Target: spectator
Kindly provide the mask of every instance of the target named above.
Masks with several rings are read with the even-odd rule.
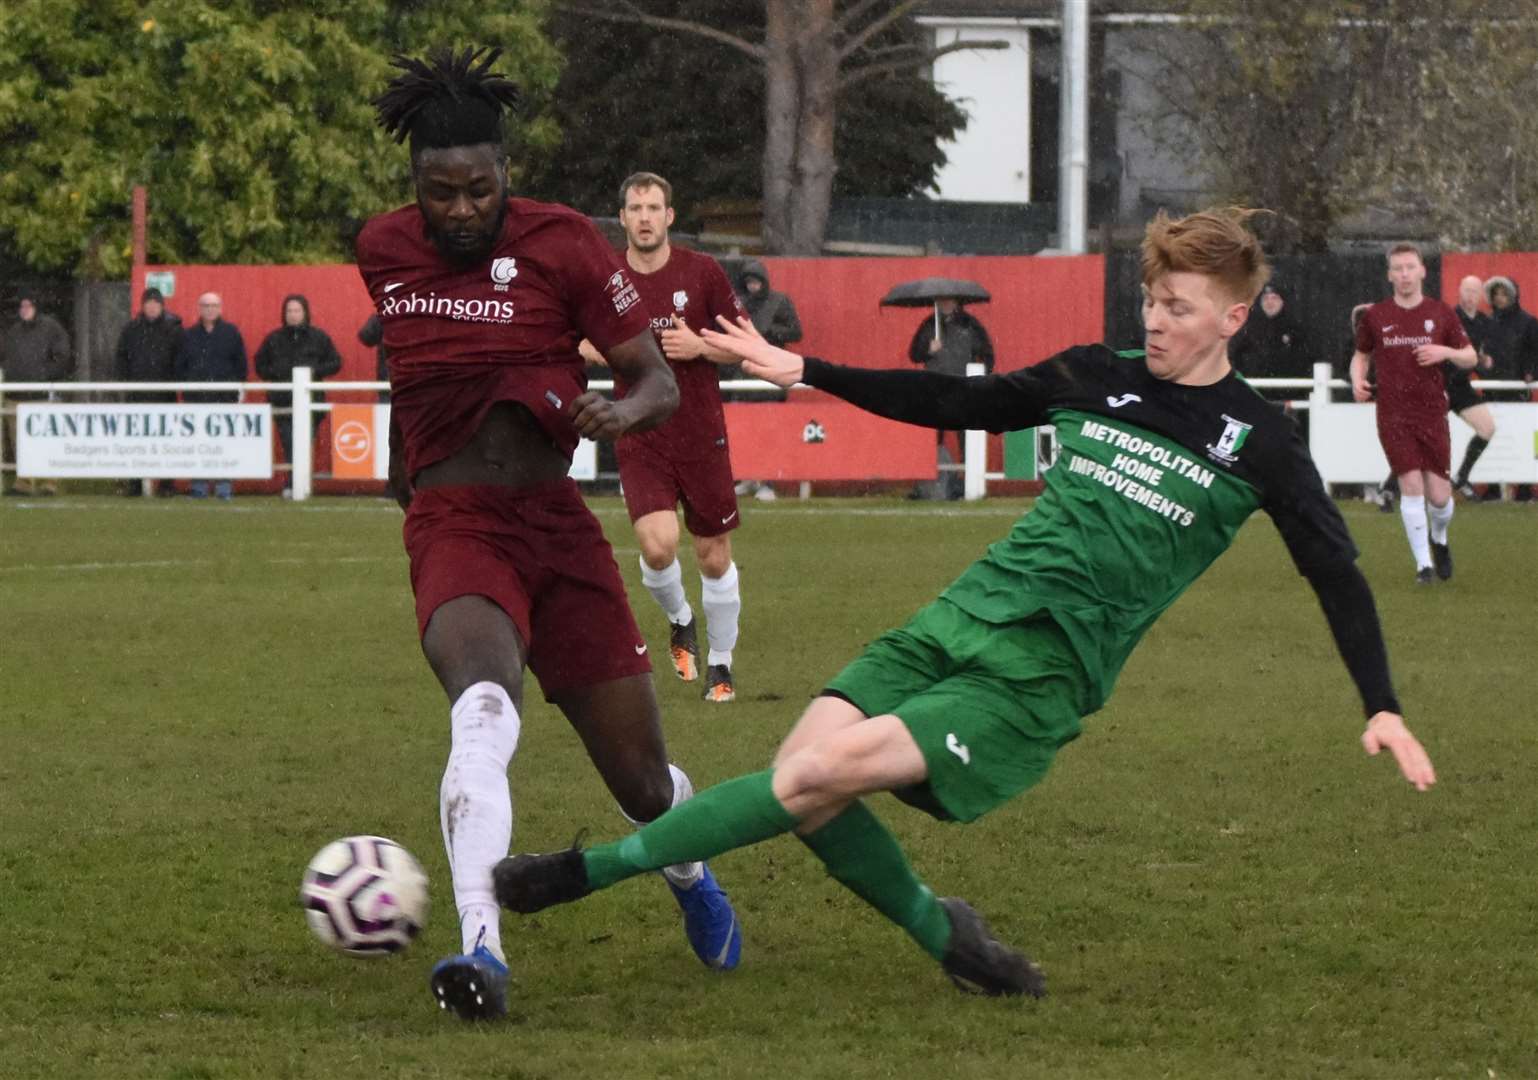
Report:
[[[955,298],[940,298],[936,300],[938,317],[926,317],[916,330],[909,347],[909,360],[931,372],[965,376],[968,363],[982,363],[985,374],[991,374],[994,366],[994,355],[991,340],[984,326]],[[908,496],[914,499],[960,499],[964,491],[964,479],[960,471],[946,470],[935,483],[920,483]],[[937,434],[938,458],[942,467],[962,460],[960,434],[939,430]],[[947,439],[955,435],[956,450],[953,454],[947,447]]]
[[[1538,318],[1522,309],[1518,287],[1509,277],[1493,276],[1486,281],[1484,289],[1492,310],[1492,321],[1485,338],[1485,349],[1491,360],[1489,377],[1494,380],[1538,380]],[[1524,401],[1531,397],[1528,390],[1489,392],[1492,399]],[[1531,501],[1532,489],[1527,485],[1518,485],[1513,496],[1518,501]]]
[[[74,361],[67,332],[55,317],[39,312],[34,294],[24,290],[18,298],[18,320],[9,327],[0,341],[0,370],[9,382],[59,382],[71,379],[74,371]],[[6,490],[7,495],[53,495],[57,493],[57,483],[49,478],[36,485],[18,474],[12,487]],[[4,427],[4,453],[7,461],[16,463],[16,426],[14,419]],[[9,402],[14,403],[48,400],[47,392],[20,392],[5,395]]]
[[[739,277],[741,301],[758,332],[771,344],[781,347],[800,341],[803,335],[801,324],[793,301],[784,293],[770,289],[768,271],[760,260],[750,259],[743,264]]]
[[[740,301],[759,333],[772,344],[781,348],[801,340],[803,331],[794,303],[786,294],[770,288],[768,271],[759,259],[746,259],[733,277],[733,285]],[[738,483],[735,490],[738,495],[751,494],[761,500],[773,500],[776,494],[772,486],[757,480],[745,479]],[[720,368],[720,376],[723,381],[743,378],[740,363],[733,363]],[[788,396],[784,390],[771,393],[754,393],[744,399],[755,401],[783,401]]]
[[[211,291],[198,298],[199,320],[184,332],[175,363],[176,380],[183,382],[243,382],[247,373],[247,358],[243,339],[237,327],[222,319],[222,298]],[[183,391],[183,401],[189,403],[233,403],[240,399],[240,391]],[[213,488],[218,498],[229,501],[233,496],[232,482],[227,480],[217,480]],[[189,494],[194,498],[206,498],[210,489],[206,480],[192,480]]]
[[[937,327],[935,318],[926,317],[917,329],[910,344],[909,357],[913,363],[922,365],[930,372],[965,375],[967,363],[976,362],[984,364],[985,374],[991,373],[994,366],[994,355],[991,340],[984,326],[955,298],[941,298],[936,301],[939,315]]]
[[[372,313],[360,328],[357,335],[359,342],[367,347],[375,349],[376,355],[376,381],[389,383],[388,350],[383,343],[383,321],[377,313]],[[378,402],[388,404],[390,400],[390,393],[387,388],[378,392]]]
[[[1300,323],[1286,306],[1285,298],[1274,284],[1266,284],[1259,298],[1258,311],[1252,310],[1244,326],[1229,343],[1229,355],[1235,367],[1245,378],[1296,378],[1309,376],[1312,356]],[[1298,391],[1269,390],[1262,395],[1275,400],[1286,400],[1299,395]]]
[[[183,332],[180,317],[166,310],[162,293],[152,286],[143,291],[139,314],[124,327],[119,336],[115,352],[114,379],[125,382],[171,382],[175,380],[175,363]],[[130,393],[125,399],[133,403],[175,403],[175,391]],[[169,480],[148,480],[148,490],[163,496],[173,494],[173,486]],[[123,493],[127,496],[137,496],[145,489],[139,481],[127,481]]]
[[[341,369],[341,358],[328,334],[311,324],[307,298],[300,294],[292,294],[284,298],[282,309],[283,325],[268,334],[255,354],[254,365],[258,379],[268,382],[288,383],[292,381],[294,370],[299,367],[310,367],[313,380],[320,381],[335,374]],[[290,467],[284,477],[283,498],[292,498],[293,470],[293,437],[292,393],[285,391],[269,391],[267,396],[275,411],[274,420],[285,461]],[[312,426],[312,436],[319,424]]]

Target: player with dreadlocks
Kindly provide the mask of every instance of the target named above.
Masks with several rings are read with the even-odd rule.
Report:
[[[503,113],[519,101],[516,85],[492,69],[501,50],[439,50],[422,59],[396,57],[400,73],[374,102],[381,125],[399,141],[409,140],[416,203],[369,220],[357,242],[358,267],[382,321],[392,391],[391,488],[406,513],[404,536],[423,652],[451,703],[451,749],[440,792],[441,822],[461,924],[463,952],[435,965],[430,985],[440,1005],[469,1020],[504,1015],[506,977],[490,869],[511,847],[512,809],[507,770],[519,739],[524,665],[572,725],[623,814],[638,826],[692,795],[689,777],[668,761],[643,637],[637,628],[611,549],[567,472],[579,436],[609,440],[661,424],[677,408],[678,392],[626,269],[590,220],[566,207],[509,196],[503,142]],[[687,938],[701,961],[718,970],[737,966],[741,939],[732,906],[703,863],[691,862],[662,870],[683,912]],[[632,390],[614,403],[586,389],[578,342],[593,340]]]

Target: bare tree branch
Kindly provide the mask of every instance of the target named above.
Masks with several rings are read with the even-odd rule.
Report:
[[[616,22],[638,23],[660,29],[673,30],[696,35],[727,45],[744,53],[763,64],[767,59],[767,51],[764,46],[705,24],[689,20],[651,15],[627,0],[620,0],[607,6],[598,6],[564,0],[557,0],[554,6],[558,11]]]
[[[847,37],[854,25],[871,9],[889,0],[859,0],[841,15],[837,17],[833,31],[837,38]]]
[[[959,41],[949,45],[928,50],[916,56],[856,67],[849,70],[838,80],[839,93],[869,78],[891,72],[915,69],[944,55],[958,51],[983,49],[990,50],[1006,49],[1010,47],[1010,42],[999,40],[982,41]]]
[[[888,27],[901,20],[917,5],[917,0],[906,0],[896,4],[884,15],[876,19],[862,30],[850,38],[838,49],[838,58],[841,63],[863,47],[865,43]],[[856,16],[872,5],[866,3],[858,3],[840,22],[840,30],[848,29]]]

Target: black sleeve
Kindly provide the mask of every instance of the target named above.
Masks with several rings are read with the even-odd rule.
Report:
[[[317,329],[322,345],[321,356],[314,373],[316,379],[323,379],[331,377],[340,371],[342,366],[342,359],[331,338],[324,331]]]
[[[908,355],[912,363],[922,365],[928,360],[927,342],[933,335],[932,324],[927,321],[918,326],[910,343]]]
[[[1381,711],[1400,712],[1389,674],[1386,649],[1370,588],[1355,563],[1358,552],[1337,506],[1328,494],[1304,443],[1289,420],[1279,416],[1275,423],[1288,425],[1288,438],[1275,441],[1277,455],[1266,463],[1264,508],[1273,519],[1300,573],[1307,579],[1317,595],[1339,652],[1360,694],[1368,717]]]
[[[1045,421],[1047,409],[1072,380],[1063,354],[1035,366],[1006,374],[977,377],[957,376],[921,371],[859,368],[829,363],[816,358],[806,358],[803,381],[875,414],[902,422],[946,430],[981,429],[996,433],[1036,426]]]
[[[786,345],[800,341],[803,336],[803,330],[794,304],[788,296],[780,294],[783,300],[783,304],[780,311],[776,315],[776,327],[781,339],[780,345]]]
[[[274,381],[274,369],[271,363],[271,350],[273,334],[269,333],[263,340],[256,353],[253,360],[255,372],[259,381]]]
[[[1400,714],[1401,709],[1392,687],[1386,648],[1370,587],[1354,562],[1345,561],[1328,568],[1316,568],[1308,572],[1308,579],[1318,598],[1340,654],[1361,697],[1367,718],[1384,711]]]
[[[382,320],[377,313],[371,315],[360,328],[357,335],[360,343],[368,347],[376,347],[381,343],[383,335]]]
[[[1518,377],[1530,381],[1538,379],[1538,318],[1528,316],[1517,366],[1519,370]]]

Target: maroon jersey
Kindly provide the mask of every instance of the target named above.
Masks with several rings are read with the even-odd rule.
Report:
[[[629,269],[658,340],[675,314],[697,333],[702,328],[718,329],[717,314],[733,319],[744,312],[721,266],[708,255],[673,246],[667,264],[649,275]],[[669,361],[680,391],[680,406],[671,418],[655,429],[626,437],[616,447],[623,454],[627,440],[633,440],[670,459],[690,460],[725,452],[726,436],[717,365],[703,358],[679,362]],[[622,397],[630,390],[622,379],[616,378],[617,395]]]
[[[1439,300],[1427,297],[1413,308],[1400,307],[1391,297],[1368,308],[1357,328],[1355,350],[1371,355],[1375,369],[1376,399],[1381,410],[1403,413],[1408,412],[1440,416],[1448,410],[1448,402],[1442,365],[1421,366],[1416,361],[1413,350],[1421,344],[1437,344],[1460,350],[1470,343],[1455,310]]]
[[[511,197],[500,234],[489,256],[464,267],[443,259],[429,237],[420,211],[414,204],[369,220],[356,244],[358,267],[382,320],[384,345],[389,351],[392,414],[404,439],[408,475],[451,455],[467,444],[493,403],[508,400],[524,405],[568,458],[579,440],[565,409],[587,385],[577,343],[586,336],[602,351],[637,336],[647,328],[646,314],[631,278],[615,251],[586,217],[564,206]]]

